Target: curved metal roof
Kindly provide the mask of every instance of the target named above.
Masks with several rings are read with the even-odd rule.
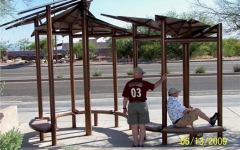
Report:
[[[151,19],[143,18],[132,17],[122,16],[115,16],[104,14],[101,15],[115,19],[116,19],[134,24],[138,26],[144,26],[150,29],[152,29],[160,33],[161,29],[161,21],[165,21],[166,27],[166,35],[171,37],[174,38],[192,38],[207,37],[213,34],[217,33],[217,26],[211,26],[194,19],[187,20],[164,16],[159,15],[155,15],[155,20]]]
[[[20,14],[32,12],[32,13],[26,16],[12,21],[4,24],[0,25],[0,27],[9,25],[6,29],[8,29],[32,23],[37,19],[40,25],[34,28],[39,31],[40,34],[46,34],[47,29],[46,18],[46,13],[45,6],[50,5],[52,14],[52,22],[53,34],[64,35],[69,35],[70,33],[77,36],[81,36],[82,26],[82,10],[85,9],[88,11],[87,19],[88,21],[88,30],[89,36],[94,37],[102,37],[113,36],[114,32],[114,36],[133,37],[133,31],[113,25],[98,19],[89,11],[89,8],[92,0],[90,0],[86,3],[88,3],[87,8],[83,8],[82,1],[80,0],[61,0],[56,2],[50,3],[36,7],[20,12]],[[211,36],[217,33],[217,25],[213,26],[208,25],[197,20],[192,19],[188,20],[180,19],[164,16],[159,15],[155,15],[155,20],[147,18],[142,18],[122,16],[115,16],[104,14],[101,15],[112,18],[131,23],[137,26],[143,26],[148,28],[149,30],[156,31],[161,35],[161,22],[164,21],[166,28],[166,37],[181,39],[179,38],[202,38]],[[148,35],[139,33],[138,36],[150,36],[150,31]],[[34,12],[36,10],[40,11]]]
[[[127,35],[131,34],[131,31],[127,30],[127,29],[116,26],[113,25],[96,18],[88,9],[91,1],[88,2],[88,8],[83,8],[82,1],[74,1],[73,0],[54,6],[51,7],[52,13],[52,22],[53,34],[65,35],[69,35],[70,33],[74,35],[80,34],[82,30],[82,10],[85,9],[88,11],[87,19],[88,21],[88,31],[90,36],[112,36],[114,31],[115,36],[116,35]],[[0,25],[0,27],[2,26],[11,25],[5,29],[11,29],[11,28],[33,23],[36,18],[40,22],[40,26],[34,28],[39,31],[40,34],[46,34],[47,30],[47,24],[46,22],[42,23],[42,20],[46,20],[46,14],[45,10],[40,10],[42,11],[35,12],[31,14],[4,24]],[[43,5],[36,8],[35,8],[20,12],[21,13],[25,12],[24,13],[38,9],[42,8],[42,9],[47,5]]]

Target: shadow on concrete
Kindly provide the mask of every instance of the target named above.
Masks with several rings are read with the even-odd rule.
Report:
[[[39,133],[37,131],[27,133],[22,136],[24,136],[22,148],[25,149],[40,149],[38,148],[45,149],[60,149],[64,147],[78,148],[82,148],[84,147],[89,148],[118,147],[130,147],[132,143],[132,141],[127,134],[122,131],[117,130],[113,128],[109,128],[93,127],[93,131],[97,133],[97,135],[90,136],[86,136],[85,133],[85,128],[83,127],[79,127],[75,128],[60,128],[57,132],[57,141],[58,145],[56,146],[51,146],[51,133],[49,133],[45,134],[45,139],[44,141],[40,141],[39,137]],[[76,144],[61,144],[64,143],[70,143],[72,142],[67,142],[66,140],[74,142]],[[98,135],[98,133],[101,133],[105,135]],[[46,145],[43,147],[41,146]]]
[[[25,63],[19,63],[17,64],[11,64],[4,66],[0,66],[0,69],[14,69],[24,67],[29,64]]]
[[[60,149],[78,149],[91,148],[95,149],[100,148],[100,149],[107,148],[122,148],[124,149],[131,148],[132,142],[132,136],[125,133],[127,130],[119,130],[113,127],[107,128],[97,127],[93,127],[94,135],[90,136],[85,136],[85,127],[79,127],[75,128],[62,128],[57,131],[57,140],[58,146],[51,146],[51,133],[47,133],[45,136],[45,141],[39,141],[39,136],[38,132],[31,132],[24,134],[23,149],[47,149],[51,150]],[[171,148],[186,149],[190,148],[193,149],[198,148],[219,149],[228,149],[240,147],[240,132],[231,131],[223,132],[223,137],[227,139],[227,144],[225,145],[219,143],[214,145],[207,144],[205,145],[192,145],[194,146],[184,145],[186,146],[181,145],[179,141],[170,142],[170,139],[175,137],[177,134],[168,134],[169,143],[166,145],[162,145],[162,137],[161,133],[151,132],[147,132],[147,140],[144,142],[145,148],[168,147],[168,148],[173,147]],[[216,137],[217,138],[216,134],[209,134],[205,136],[212,137]]]

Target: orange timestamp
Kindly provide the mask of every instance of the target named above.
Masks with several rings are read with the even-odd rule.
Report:
[[[195,143],[195,145],[206,146],[204,145],[215,146],[220,146],[227,145],[228,141],[229,140],[225,137],[205,137],[207,138],[202,137],[198,138],[193,138],[191,141],[189,137],[180,137],[180,144],[183,145],[187,145],[185,146],[191,145]]]

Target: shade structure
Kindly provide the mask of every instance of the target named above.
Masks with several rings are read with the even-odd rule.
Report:
[[[161,56],[162,54],[161,63],[161,75],[165,75],[167,71],[166,48],[168,43],[181,43],[183,48],[183,93],[184,105],[189,108],[189,77],[189,57],[190,59],[189,50],[189,44],[193,42],[215,42],[217,45],[217,106],[217,110],[219,114],[219,118],[218,125],[222,127],[222,24],[220,23],[216,25],[211,26],[201,22],[194,19],[187,20],[158,15],[155,15],[155,20],[151,19],[123,16],[114,16],[105,14],[101,14],[104,16],[123,21],[131,23],[133,27],[133,37],[134,41],[133,46],[135,54],[136,52],[138,51],[137,47],[137,40],[161,40]],[[167,108],[166,104],[167,98],[167,79],[162,84],[162,127],[165,128],[167,127]],[[140,26],[143,26],[147,28],[149,32],[144,34],[138,33],[136,29]],[[167,145],[167,133],[163,133],[162,143]],[[160,35],[151,35],[151,30],[155,31]],[[218,131],[218,136],[222,136],[222,131]],[[138,60],[134,60],[134,66],[137,66],[137,61]],[[133,55],[135,59],[137,59],[137,54]],[[191,135],[190,138],[194,138]]]
[[[7,26],[6,29],[34,23],[34,31],[32,35],[35,36],[36,54],[36,63],[38,91],[39,118],[44,119],[42,107],[42,91],[40,57],[39,40],[39,35],[47,35],[48,39],[48,59],[50,99],[52,143],[52,145],[56,145],[56,129],[55,100],[53,69],[53,62],[51,40],[52,35],[56,35],[69,36],[70,65],[71,91],[71,112],[66,113],[72,115],[72,126],[76,128],[76,120],[75,116],[77,113],[75,106],[75,93],[73,49],[73,38],[82,38],[83,51],[84,81],[85,120],[86,134],[90,135],[92,130],[91,115],[91,93],[89,67],[89,56],[88,39],[91,37],[112,37],[113,53],[113,65],[114,97],[114,111],[118,111],[117,80],[117,63],[116,40],[119,38],[133,38],[133,50],[134,62],[133,67],[138,66],[138,40],[160,40],[162,53],[161,62],[162,75],[166,73],[167,68],[166,51],[167,43],[178,42],[182,44],[184,53],[183,58],[183,81],[184,103],[187,107],[189,103],[189,44],[193,42],[217,42],[217,85],[218,87],[217,98],[219,118],[218,125],[222,127],[222,41],[222,24],[217,24],[212,26],[193,19],[187,20],[158,15],[155,15],[154,19],[123,16],[115,16],[103,14],[104,16],[123,21],[128,22],[132,24],[132,30],[121,28],[98,19],[89,11],[91,1],[83,0],[62,0],[51,3],[20,12],[21,14],[30,13],[26,16],[1,25],[0,27]],[[166,107],[167,91],[167,79],[162,85],[162,119],[163,128],[167,126],[167,111]],[[138,33],[138,27],[144,27],[148,29],[149,33]],[[166,134],[163,134],[163,144],[167,143]],[[40,139],[43,140],[44,136],[42,132],[40,132]],[[151,35],[151,31],[156,31],[158,35]],[[117,118],[115,115],[115,126],[118,126]],[[221,131],[217,135],[222,136]]]

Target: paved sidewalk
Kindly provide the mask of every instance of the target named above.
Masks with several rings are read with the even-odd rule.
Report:
[[[86,136],[84,131],[85,121],[84,123],[85,115],[77,115],[77,128],[71,128],[71,116],[63,117],[57,120],[59,130],[57,132],[57,146],[51,146],[51,133],[45,134],[45,139],[43,142],[39,141],[39,134],[35,131],[30,128],[27,121],[33,118],[38,113],[30,113],[26,112],[18,115],[20,115],[20,117],[24,117],[25,122],[22,122],[19,128],[24,137],[22,148],[23,150],[28,149],[72,149],[131,149],[132,139],[131,132],[128,128],[128,125],[125,118],[119,116],[119,127],[114,127],[114,115],[109,115],[99,114],[98,121],[98,126],[93,126],[93,131],[91,136]],[[165,149],[166,147],[169,149],[201,149],[205,148],[212,149],[240,149],[240,107],[239,103],[235,106],[223,106],[223,126],[228,130],[223,133],[223,137],[227,139],[226,145],[218,139],[216,133],[212,133],[204,134],[204,140],[214,139],[219,141],[217,145],[213,145],[213,147],[209,141],[207,141],[205,146],[200,145],[191,146],[181,145],[180,140],[189,136],[185,135],[168,134],[168,145],[164,146],[162,144],[162,133],[151,132],[147,131],[147,139],[144,144],[145,145],[144,149]],[[153,98],[150,97],[148,100],[151,122],[161,123],[161,110],[159,106],[155,106],[152,102]],[[198,107],[204,111],[207,115],[211,116],[216,111],[216,107],[210,106],[204,106],[200,105],[196,107]],[[200,119],[196,121],[196,124],[207,124],[204,120]],[[171,124],[168,118],[168,125]]]

